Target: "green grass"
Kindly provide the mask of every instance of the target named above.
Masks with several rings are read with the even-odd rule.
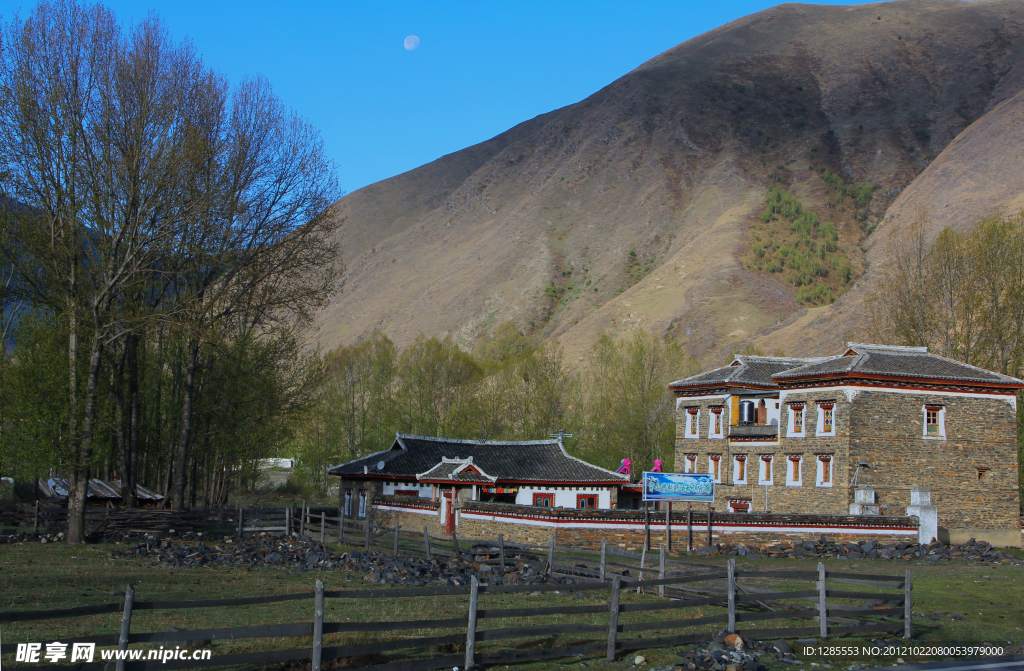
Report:
[[[126,583],[134,584],[138,601],[245,597],[310,591],[316,579],[323,580],[328,590],[367,588],[362,574],[345,571],[299,573],[295,570],[227,568],[170,569],[143,566],[140,562],[108,559],[113,545],[78,546],[25,544],[0,546],[0,611],[40,610],[119,602]],[[1018,598],[1024,591],[1024,570],[1020,566],[971,564],[964,562],[929,565],[873,561],[830,560],[825,564],[830,571],[899,575],[910,566],[914,574],[915,636],[926,643],[987,643],[999,645],[1023,640],[1024,605]],[[133,631],[162,631],[170,626],[189,629],[312,621],[312,600],[255,606],[163,611],[137,611],[133,618]],[[377,621],[456,617],[466,613],[467,595],[371,600],[327,599],[325,614],[326,621]],[[56,621],[38,621],[3,625],[3,641],[46,640],[117,633],[120,615],[111,613]],[[481,608],[536,607],[558,605],[607,605],[607,592],[563,593],[481,595]],[[309,648],[311,639],[288,638],[214,642],[214,656],[271,649]],[[601,636],[568,635],[552,637],[478,643],[481,654],[503,649],[578,644]],[[606,624],[606,612],[591,615],[481,620],[480,629],[570,622]],[[725,612],[721,606],[621,614],[622,623],[692,618]],[[738,560],[738,570],[814,570],[817,561],[792,559],[758,560]],[[618,668],[603,661],[601,654],[588,657],[514,666],[521,671],[585,666],[599,671]],[[622,654],[619,662],[642,653],[652,666],[664,666],[677,660],[677,649],[651,649]],[[389,634],[336,634],[325,637],[325,646],[388,640]],[[810,589],[809,581],[741,580],[740,584],[778,589]],[[753,627],[813,626],[807,621],[776,620],[747,625]],[[395,631],[394,637],[436,636],[461,630]],[[657,601],[655,596],[625,592],[622,603]],[[843,646],[869,642],[871,636],[854,639],[838,638],[830,642]],[[722,565],[722,558],[706,558],[700,563]],[[407,651],[401,657],[425,656],[424,651]],[[707,631],[710,639],[714,624],[689,631]],[[456,654],[456,649],[436,650],[432,654]],[[673,633],[653,631],[641,635],[651,637]],[[861,656],[837,661],[870,661]],[[844,589],[872,590],[868,588],[836,585]],[[951,614],[963,615],[964,620],[951,620]]]

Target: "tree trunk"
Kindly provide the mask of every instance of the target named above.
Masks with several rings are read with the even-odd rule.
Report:
[[[119,462],[120,482],[120,493],[123,502],[127,501],[129,460],[127,452],[127,445],[125,427],[125,400],[122,386],[124,366],[127,355],[128,345],[125,341],[122,346],[120,359],[116,368],[112,367],[110,373],[110,385],[113,398],[115,402],[115,412],[114,435]]]
[[[198,340],[194,340],[190,345],[183,387],[183,397],[180,429],[175,454],[173,473],[173,492],[172,503],[173,507],[180,510],[184,505],[187,463],[187,449],[190,438],[195,375],[199,353],[199,345]]]
[[[131,509],[137,507],[137,492],[139,457],[138,453],[139,441],[140,402],[138,361],[140,336],[130,335],[128,339],[129,349],[128,357],[129,373],[129,396],[130,410],[128,442],[128,464],[127,471],[122,477],[128,481],[127,497],[123,499],[124,504]]]
[[[102,354],[102,336],[97,329],[93,335],[85,392],[83,398],[83,415],[82,432],[79,441],[78,454],[74,456],[76,464],[73,473],[76,477],[72,492],[69,492],[68,528],[68,543],[81,544],[85,542],[85,510],[88,481],[88,463],[92,455],[92,433],[94,428],[96,391]]]
[[[68,518],[67,543],[84,543],[84,504],[88,473],[79,462],[80,446],[80,437],[78,433],[78,399],[77,370],[78,347],[77,330],[77,311],[74,302],[74,296],[76,275],[74,263],[72,263],[67,301],[69,325],[68,354],[69,358],[68,401],[69,405],[68,422],[68,452],[73,462],[69,473]]]

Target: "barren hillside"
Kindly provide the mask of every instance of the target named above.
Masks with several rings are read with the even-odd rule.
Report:
[[[378,327],[401,346],[420,333],[451,334],[466,346],[509,319],[526,331],[559,340],[571,356],[582,356],[601,333],[643,327],[667,334],[707,361],[722,357],[722,350],[750,341],[791,354],[835,351],[844,337],[858,335],[860,307],[885,256],[885,241],[895,223],[925,206],[936,233],[943,225],[969,226],[994,209],[1024,206],[1024,55],[1024,5],[1017,0],[903,1],[848,7],[785,4],[720,27],[652,59],[580,103],[543,115],[490,140],[350,194],[343,199],[346,287],[322,317],[321,343],[328,348],[353,342]],[[765,213],[770,197],[785,205]]]

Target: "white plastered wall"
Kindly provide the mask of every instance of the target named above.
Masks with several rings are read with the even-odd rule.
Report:
[[[383,495],[394,495],[396,490],[402,490],[407,491],[414,490],[419,492],[419,497],[431,498],[432,494],[432,485],[415,482],[385,482],[383,486]]]
[[[584,487],[528,486],[520,486],[516,496],[516,505],[533,505],[533,494],[538,493],[553,493],[555,496],[554,507],[577,509],[577,495],[583,494],[598,495],[597,508],[607,509],[611,507],[611,493],[607,487]]]

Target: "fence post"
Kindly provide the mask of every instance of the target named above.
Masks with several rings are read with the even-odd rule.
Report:
[[[498,538],[499,549],[500,561],[500,567],[503,571],[505,567],[505,559],[503,538],[503,534],[499,533]]]
[[[398,557],[399,545],[399,531],[400,527],[396,513],[395,526],[395,531],[393,545],[393,553],[396,558]]]
[[[728,631],[735,634],[736,620],[736,596],[735,559],[729,559],[727,566],[728,590]]]
[[[33,531],[34,535],[38,533],[39,523],[39,501],[37,497],[34,504],[34,512]]]
[[[645,551],[650,549],[650,511],[648,502],[644,502],[644,519],[645,531],[644,544],[643,548]]]
[[[307,512],[306,503],[303,499],[301,508],[300,521],[299,536],[305,534],[306,518]]]
[[[320,543],[323,543],[325,539],[325,512],[322,511],[320,515]]]
[[[244,507],[243,509],[240,505],[238,510],[239,514],[238,527],[238,538],[242,540],[243,534]]]
[[[603,583],[605,579],[606,563],[607,538],[602,538],[601,548],[600,571],[600,579]]]
[[[909,641],[912,637],[912,593],[911,570],[907,569],[905,574],[904,591],[904,638]]]
[[[553,575],[553,566],[555,546],[555,535],[553,532],[550,537],[549,549],[548,558],[548,575]]]
[[[692,552],[693,544],[692,510],[692,503],[688,502],[687,511],[687,553]]]
[[[643,581],[643,570],[645,566],[646,552],[646,547],[642,549],[640,567],[638,581]],[[636,593],[640,594],[642,590],[642,586],[636,586]]]
[[[289,506],[285,508],[285,535],[286,537],[290,536],[291,530],[291,507]]]
[[[477,622],[477,614],[479,591],[479,580],[476,575],[471,575],[471,586],[468,613],[466,646],[465,651],[465,661],[464,666],[467,671],[471,670],[474,664],[475,644],[475,638]]]
[[[820,629],[820,636],[823,640],[827,638],[828,631],[827,624],[827,608],[826,589],[825,582],[826,572],[824,563],[818,562],[818,591],[819,601],[818,605]]]
[[[324,585],[319,578],[316,582],[313,636],[312,662],[311,671],[321,671],[322,642],[323,634],[324,594]]]
[[[664,546],[660,549],[659,566],[659,580],[663,580],[665,576],[666,548]],[[660,597],[665,597],[665,585],[661,584],[658,588]]]
[[[453,542],[453,548],[455,555],[455,559],[461,559],[461,553],[458,542],[457,535],[453,530],[452,536]]]
[[[126,586],[124,609],[122,618],[118,649],[120,651],[126,651],[127,649],[130,627],[134,594],[133,586],[130,584]],[[124,671],[124,659],[119,659],[116,664],[116,671]]]
[[[708,506],[707,519],[707,542],[706,546],[709,547],[712,545],[712,519],[713,507],[709,502]]]
[[[346,518],[344,505],[339,507],[339,535],[338,540],[339,544],[345,544],[344,533],[344,529]]]
[[[431,559],[431,553],[429,539],[428,528],[425,524],[423,531],[423,533],[425,548],[425,554],[428,561]]]
[[[372,527],[371,522],[370,512],[371,511],[367,510],[364,522],[365,524],[364,528],[365,532],[365,544],[364,551],[369,553],[371,542],[371,536],[372,532],[371,527]]]
[[[607,648],[607,661],[612,662],[615,660],[615,654],[621,584],[621,575],[617,574],[613,576],[610,591],[610,601],[609,630]]]
[[[665,546],[670,553],[672,549],[671,520],[672,510],[672,501],[667,501],[666,526],[666,541]]]

